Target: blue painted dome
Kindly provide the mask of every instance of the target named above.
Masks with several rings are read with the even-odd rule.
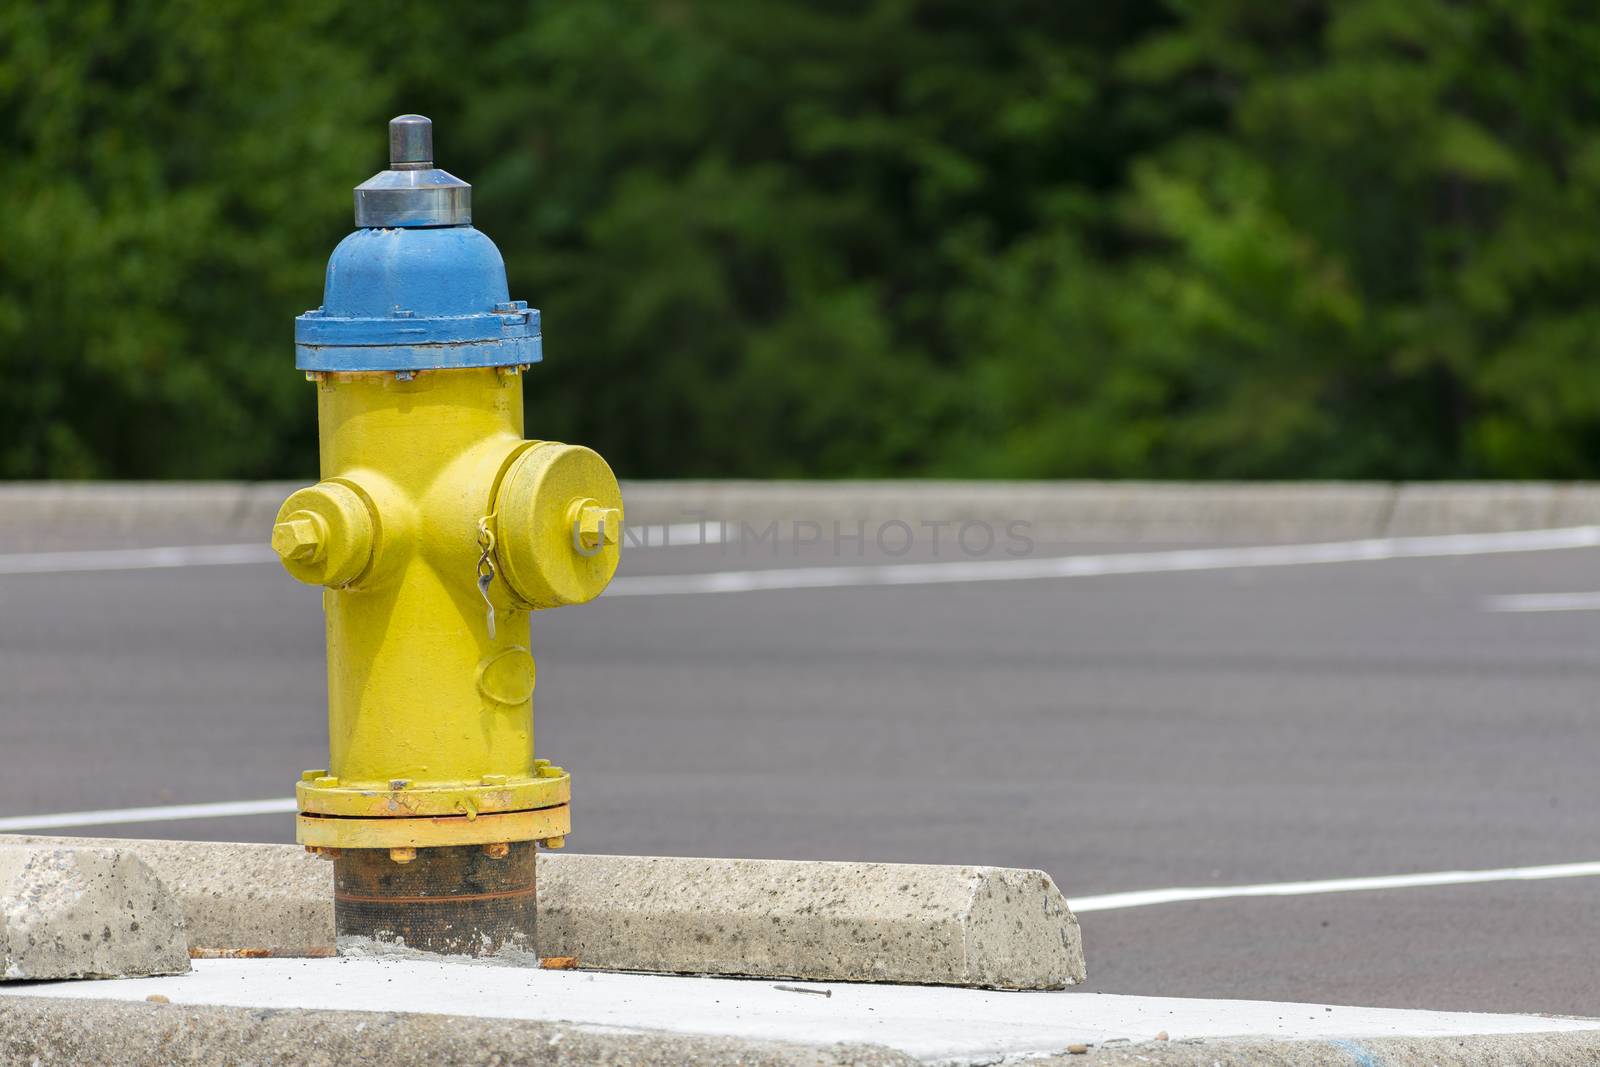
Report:
[[[296,318],[296,367],[310,371],[394,371],[531,364],[542,359],[539,312],[509,298],[504,261],[491,239],[465,222],[458,225],[391,225],[360,228],[343,239],[328,259],[323,306]],[[368,207],[369,213],[394,212],[407,205],[397,200]],[[444,172],[392,170],[358,188],[365,191],[386,174],[403,176]],[[449,209],[458,210],[466,194],[455,193]],[[395,167],[431,165],[402,159]],[[382,187],[379,192],[406,193],[416,190]],[[452,177],[461,190],[471,189]],[[358,195],[358,221],[362,210]]]
[[[328,262],[322,312],[326,315],[347,318],[386,318],[398,307],[421,317],[451,317],[487,313],[510,299],[504,263],[496,246],[486,235],[470,226],[420,229],[360,229],[346,236],[335,249]]]

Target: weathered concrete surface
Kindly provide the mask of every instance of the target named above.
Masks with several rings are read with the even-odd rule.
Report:
[[[1426,535],[1441,532],[1492,532],[1593,524],[1600,496],[1590,488],[1549,483],[1479,483],[1466,493],[1450,483],[1415,483],[1398,486],[1385,533],[1390,536]]]
[[[919,985],[785,983],[771,980],[552,971],[445,961],[325,959],[321,960],[203,960],[190,975],[91,982],[27,983],[0,988],[0,1063],[63,1051],[90,1062],[190,1062],[197,1049],[213,1053],[216,1062],[303,1061],[318,1054],[345,1054],[355,1036],[374,1036],[375,1046],[362,1046],[362,1063],[375,1051],[385,1063],[582,1061],[992,1064],[997,1062],[1222,1064],[1427,1064],[1589,1062],[1600,1042],[1600,1020],[1363,1008],[1317,1004],[1154,998],[1043,991],[1005,992]]]
[[[41,847],[0,849],[0,981],[171,974],[189,971],[181,906],[146,864],[127,849]]]
[[[1233,539],[1335,540],[1370,537],[1500,531],[1600,523],[1600,486],[1587,483],[1394,483],[1372,482],[1239,483],[895,480],[889,481],[673,481],[624,483],[629,523],[683,523],[701,516],[763,525],[769,522],[940,521],[1029,522],[1034,537],[1166,541]],[[0,484],[0,537],[53,529],[90,528],[113,534],[169,535],[173,542],[264,539],[280,503],[299,483],[19,483]]]
[[[1088,1047],[1086,1054],[1065,1054],[1028,1060],[1029,1067],[1524,1067],[1581,1067],[1600,1063],[1600,1032],[1582,1032],[1450,1037],[1285,1041],[1195,1040],[1171,1042],[1120,1042]]]
[[[917,1062],[888,1049],[871,1046],[804,1045],[653,1032],[608,1031],[550,1023],[440,1015],[258,1009],[53,998],[11,998],[0,1013],[0,1064],[36,1067],[93,1063],[146,1067],[197,1067],[296,1064],[302,1067],[346,1067],[360,1063],[381,1063],[389,1067],[483,1067],[490,1064],[705,1065],[769,1067],[902,1067]]]
[[[304,1067],[344,1067],[357,1062],[381,1062],[388,1066],[482,1067],[489,1064],[636,1064],[646,1067],[694,1064],[763,1067],[913,1067],[917,1059],[883,1046],[827,1044],[825,1034],[809,1045],[652,1032],[609,1031],[558,1024],[459,1016],[299,1010],[267,1011],[245,1008],[31,997],[9,1001],[0,1016],[0,1064],[38,1067],[112,1062],[133,1067],[300,1064]],[[1152,1041],[1088,1046],[1087,1053],[1027,1059],[1041,1067],[1245,1067],[1347,1067],[1364,1064],[1404,1067],[1506,1067],[1517,1065],[1576,1067],[1600,1063],[1600,1033],[1586,1032],[1349,1041]]]
[[[700,481],[628,483],[623,487],[630,522],[686,522],[702,515],[760,526],[799,520],[881,523],[896,519],[910,523],[980,521],[1002,526],[1015,519],[1029,523],[1031,536],[1044,539],[1166,541],[1251,539],[1316,541],[1503,531],[1600,524],[1600,485],[1586,483],[1510,482],[1279,482],[1001,481],[967,482],[896,480],[892,481]]]
[[[333,952],[334,936],[331,864],[307,853],[299,846],[180,841],[0,835],[0,856],[13,844],[130,849],[166,884],[186,916],[188,952],[195,957],[244,954],[287,956],[328,955]]]
[[[1084,980],[1084,965],[1078,925],[1048,874],[1009,868],[640,857],[542,853],[538,859],[540,954],[578,957],[583,967],[652,972],[777,976],[839,981],[889,981],[1019,988],[1057,988]],[[0,838],[0,854],[11,843],[114,846],[135,851],[171,886],[189,918],[191,955],[330,955],[334,946],[330,865],[295,846],[20,836]]]
[[[540,857],[541,953],[577,956],[585,966],[616,970],[749,975],[851,981],[906,982],[1034,989],[1060,988],[1084,980],[1084,965],[1078,924],[1048,874],[1009,868],[581,855]]]
[[[689,1064],[788,1067],[911,1067],[921,1061],[883,1046],[828,1044],[821,1033],[815,1046],[654,1032],[610,1031],[558,1024],[444,1015],[257,1009],[74,999],[12,999],[0,1015],[0,1064],[34,1066],[115,1063],[135,1067],[301,1064],[305,1067],[345,1067],[356,1062],[380,1062],[390,1066],[480,1067],[490,1064],[636,1064],[646,1067]],[[1600,1061],[1600,1033],[1583,1032],[1347,1041],[1246,1041],[1212,1040],[1124,1042],[1087,1046],[1087,1053],[1027,1059],[1041,1067],[1245,1067],[1350,1067],[1366,1063],[1395,1067],[1508,1067],[1512,1065],[1587,1066]]]

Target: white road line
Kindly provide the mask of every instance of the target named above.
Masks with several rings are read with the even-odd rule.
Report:
[[[721,521],[708,521],[703,524],[693,523],[627,525],[624,530],[623,550],[633,548],[684,547],[721,544],[724,540],[725,525]]]
[[[261,800],[126,808],[0,818],[0,832],[12,832],[149,822],[291,813],[297,811],[296,802],[292,797]]]
[[[1486,598],[1483,604],[1484,610],[1492,612],[1550,612],[1600,610],[1600,592],[1575,592],[1569,593],[1501,595]]]
[[[278,557],[268,544],[249,543],[39,552],[0,554],[0,575],[182,568],[196,566],[225,566],[276,562]],[[681,547],[720,544],[722,531],[718,523],[657,525],[628,528],[625,548]]]
[[[615,578],[603,596],[615,597],[726,593],[776,590],[1030,580],[1372,561],[1408,558],[1432,558],[1582,548],[1600,544],[1600,526],[1579,527],[1498,533],[1366,539],[1353,541],[1013,559],[877,565],[808,567]]]
[[[1067,900],[1074,913],[1114,910],[1154,905],[1231,898],[1285,896],[1428,887],[1507,881],[1527,881],[1577,877],[1600,876],[1600,862],[1580,862],[1567,864],[1479,870],[1462,870],[1400,875],[1238,886],[1188,887],[1116,893]]]
[[[250,564],[276,562],[278,558],[269,545],[262,543],[227,544],[0,554],[0,575],[131,570]]]
[[[1600,545],[1600,526],[1577,527],[1498,533],[1368,539],[1353,541],[1013,559],[846,566],[803,567],[617,578],[604,594],[613,597],[742,592],[771,590],[1031,580],[1373,561],[1408,558],[1432,558],[1584,548]],[[172,568],[269,563],[278,558],[267,544],[251,543],[98,550],[0,554],[0,575]],[[670,527],[653,526],[651,545],[678,547],[719,542],[719,527],[708,523],[702,540],[699,524],[676,524]]]

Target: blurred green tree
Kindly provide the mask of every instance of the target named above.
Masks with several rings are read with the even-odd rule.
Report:
[[[306,1],[41,4],[0,0],[0,170],[12,209],[0,217],[0,477],[303,477],[315,467],[311,392],[292,370],[292,315],[318,303],[324,258],[349,224],[349,188],[382,165],[384,119],[403,110],[436,118],[440,164],[475,183],[475,220],[506,253],[513,292],[543,309],[548,357],[527,383],[530,430],[598,446],[625,476],[902,475],[1232,477],[1590,476],[1600,469],[1600,385],[1588,369],[1600,314],[1589,309],[1600,249],[1588,236],[1600,210],[1600,24],[1573,0],[1210,0],[993,0],[599,0],[469,5],[377,0],[344,9]]]
[[[1600,350],[1600,316],[1589,297],[1600,278],[1600,244],[1590,238],[1600,216],[1599,27],[1585,6],[1561,0],[1351,0],[1341,3],[1218,1],[1174,5],[1180,20],[1123,48],[1115,77],[1147,111],[1166,109],[1173,126],[1165,142],[1130,159],[1113,215],[1117,243],[1111,256],[1070,225],[1028,235],[984,265],[985,282],[962,294],[963,320],[986,349],[978,375],[985,414],[960,441],[951,468],[985,474],[1291,478],[1582,477],[1599,471],[1600,379],[1587,364]]]
[[[72,4],[0,3],[0,173],[8,204],[0,222],[0,477],[258,476],[314,466],[309,396],[292,371],[290,309],[313,300],[315,280],[343,221],[315,204],[322,191],[349,184],[349,175],[371,169],[369,147],[349,134],[357,121],[384,106],[382,87],[366,76],[364,54],[341,46],[315,1],[274,4],[270,18],[247,0],[176,0],[162,5],[88,0]]]

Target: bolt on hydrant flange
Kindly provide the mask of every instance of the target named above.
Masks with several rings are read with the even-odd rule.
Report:
[[[539,312],[510,299],[503,262],[492,241],[470,225],[470,185],[433,166],[431,122],[410,114],[390,122],[391,165],[355,190],[357,228],[335,248],[328,265],[323,305],[296,319],[296,364],[317,389],[322,482],[292,494],[279,511],[270,541],[291,576],[324,588],[329,688],[330,763],[298,782],[297,841],[335,861],[335,923],[340,939],[394,940],[424,951],[486,955],[509,949],[533,953],[536,843],[560,844],[570,829],[570,776],[534,755],[530,611],[593,600],[617,568],[623,505],[615,477],[601,457],[586,448],[523,438],[521,373],[542,358]]]

